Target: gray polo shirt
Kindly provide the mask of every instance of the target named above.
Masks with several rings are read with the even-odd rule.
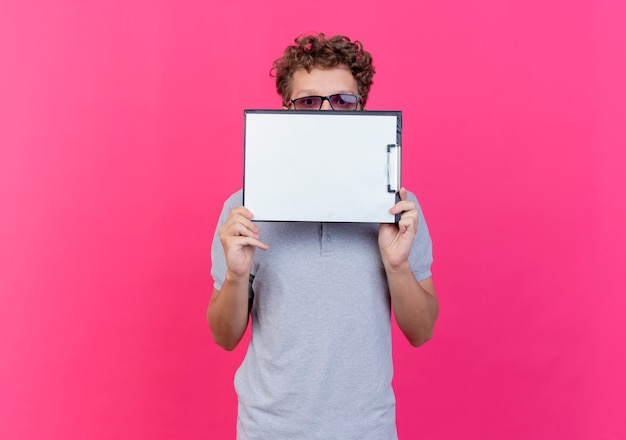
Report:
[[[397,438],[395,420],[395,399],[392,387],[391,320],[390,297],[377,241],[379,225],[372,224],[258,222],[260,239],[271,247],[266,251],[257,250],[252,269],[255,297],[251,313],[252,337],[244,360],[235,376],[235,387],[239,401],[237,431],[237,439],[326,439],[392,440]],[[411,266],[417,279],[422,280],[431,276],[432,246],[425,220],[418,203],[419,217],[418,231],[410,257]],[[216,232],[212,248],[212,273],[215,289],[221,289],[226,272],[223,249]],[[218,226],[226,220],[231,209],[242,204],[242,192],[238,191],[225,202]],[[417,202],[412,193],[408,199]]]

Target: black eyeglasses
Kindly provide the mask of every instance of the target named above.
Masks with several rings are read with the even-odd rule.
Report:
[[[325,100],[327,100],[333,110],[337,110],[354,111],[358,109],[359,104],[361,101],[361,96],[352,94],[335,94],[327,96],[309,96],[292,99],[286,103],[288,105],[293,104],[295,110],[320,110]]]

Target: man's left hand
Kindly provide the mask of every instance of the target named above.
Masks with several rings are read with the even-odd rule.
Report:
[[[401,214],[400,220],[397,224],[381,224],[379,231],[378,242],[381,254],[381,257],[386,269],[397,269],[407,262],[411,250],[412,244],[417,232],[418,220],[418,212],[415,203],[407,200],[407,189],[401,188],[399,193],[401,200],[394,205],[390,210],[391,215]]]

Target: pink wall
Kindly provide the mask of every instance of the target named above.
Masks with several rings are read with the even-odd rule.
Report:
[[[626,9],[622,1],[552,1],[346,2],[323,1],[296,7],[292,1],[249,2],[103,1],[8,1],[0,4],[0,439],[233,439],[236,405],[232,379],[245,347],[228,354],[213,344],[204,316],[210,293],[210,240],[222,200],[241,184],[242,109],[278,107],[268,68],[297,34],[313,30],[357,36],[374,55],[378,72],[369,108],[404,110],[405,184],[420,195],[435,244],[434,276],[442,305],[435,338],[423,348],[413,349],[399,336],[395,342],[399,429],[402,439],[626,439],[626,227],[626,122]]]

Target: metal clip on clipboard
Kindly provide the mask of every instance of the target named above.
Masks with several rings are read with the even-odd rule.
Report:
[[[399,193],[401,182],[401,146],[397,144],[387,144],[387,192],[391,193],[395,193],[396,197],[395,196],[396,203],[401,200]],[[395,223],[399,222],[402,214],[395,214]]]

